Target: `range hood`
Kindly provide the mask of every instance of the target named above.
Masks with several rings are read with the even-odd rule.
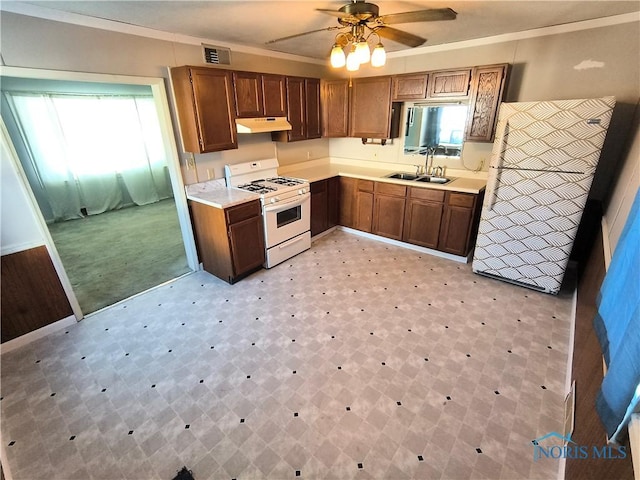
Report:
[[[291,130],[292,128],[291,124],[287,121],[286,117],[264,117],[260,118],[236,118],[237,133],[258,133],[278,131]]]

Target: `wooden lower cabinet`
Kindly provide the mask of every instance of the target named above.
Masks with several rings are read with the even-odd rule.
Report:
[[[260,201],[256,200],[224,209],[217,208],[198,202],[190,201],[189,205],[193,222],[199,256],[206,271],[232,284],[247,274],[261,267],[265,261],[264,232]]]
[[[311,195],[311,233],[312,237],[321,233],[338,224],[339,208],[339,177],[335,177],[310,183]]]
[[[467,256],[473,247],[473,242],[477,231],[483,194],[473,194],[418,187],[406,187],[402,185],[344,177],[340,177],[338,182],[340,190],[339,199],[339,224],[351,228],[460,256]]]
[[[477,227],[477,222],[473,221],[479,216],[479,208],[482,202],[478,203],[478,195],[453,192],[447,192],[445,203],[444,216],[441,223],[440,236],[438,245],[438,249],[445,252],[457,255],[466,256],[469,252],[471,248],[472,234]]]
[[[407,187],[400,185],[380,182],[376,182],[375,186],[372,233],[394,239],[398,240],[402,240],[403,233],[406,193]]]
[[[357,186],[355,208],[355,228],[359,230],[371,233],[373,224],[374,188],[374,182],[372,181],[358,179]]]
[[[338,223],[340,225],[351,228],[356,228],[355,213],[355,207],[357,200],[357,184],[358,180],[354,178],[340,176],[338,181],[339,191],[339,200]]]
[[[444,191],[410,187],[405,212],[403,237],[403,241],[428,248],[437,249],[440,233],[440,227],[444,209],[444,201],[445,193]]]

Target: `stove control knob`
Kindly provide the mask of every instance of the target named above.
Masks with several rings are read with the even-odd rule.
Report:
[[[270,199],[270,203],[276,203],[277,199],[278,198],[273,197]]]
[[[303,189],[298,190],[298,194],[302,195],[306,193],[306,189],[305,188],[301,188]]]

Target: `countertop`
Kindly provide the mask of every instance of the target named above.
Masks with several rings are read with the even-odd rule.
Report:
[[[217,208],[223,209],[252,200],[259,200],[261,195],[254,193],[235,189],[227,188],[226,183],[224,179],[217,179],[186,186],[186,193],[187,199],[195,201]]]
[[[277,170],[279,174],[303,179],[313,182],[337,176],[345,176],[376,181],[382,181],[409,186],[476,194],[484,190],[486,186],[486,173],[479,172],[478,177],[458,176],[467,174],[467,172],[451,171],[445,175],[456,179],[446,184],[427,183],[386,178],[390,174],[402,171],[412,173],[408,166],[400,165],[378,164],[374,162],[356,161],[345,159],[327,159],[309,161],[281,167]],[[252,200],[256,200],[260,198],[259,194],[228,188],[224,179],[216,179],[186,186],[187,199],[199,202],[217,208],[226,208]]]
[[[345,176],[376,181],[382,181],[409,186],[452,191],[477,194],[484,190],[486,186],[486,172],[480,173],[477,177],[457,176],[466,174],[466,172],[456,171],[447,172],[445,176],[455,178],[450,182],[446,184],[429,183],[386,178],[386,176],[396,172],[414,173],[408,166],[383,164],[379,166],[367,161],[351,161],[344,159],[321,159],[282,167],[278,169],[279,174],[304,179],[312,182],[338,176]]]

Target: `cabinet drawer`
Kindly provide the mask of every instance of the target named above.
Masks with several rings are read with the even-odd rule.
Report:
[[[445,191],[441,190],[436,190],[432,189],[411,187],[410,190],[410,197],[419,199],[432,201],[437,202],[444,202]]]
[[[456,206],[472,208],[474,201],[474,195],[470,194],[456,193],[449,193],[448,206]]]
[[[255,216],[259,216],[261,214],[260,201],[252,201],[247,203],[246,203],[229,208],[225,210],[226,218],[228,224],[232,224],[237,223]]]
[[[363,180],[359,179],[358,182],[358,189],[359,191],[372,192],[374,191],[374,182],[369,180]]]
[[[375,192],[381,194],[399,196],[405,197],[406,193],[406,187],[401,185],[394,184],[382,182],[376,182],[375,187]]]

